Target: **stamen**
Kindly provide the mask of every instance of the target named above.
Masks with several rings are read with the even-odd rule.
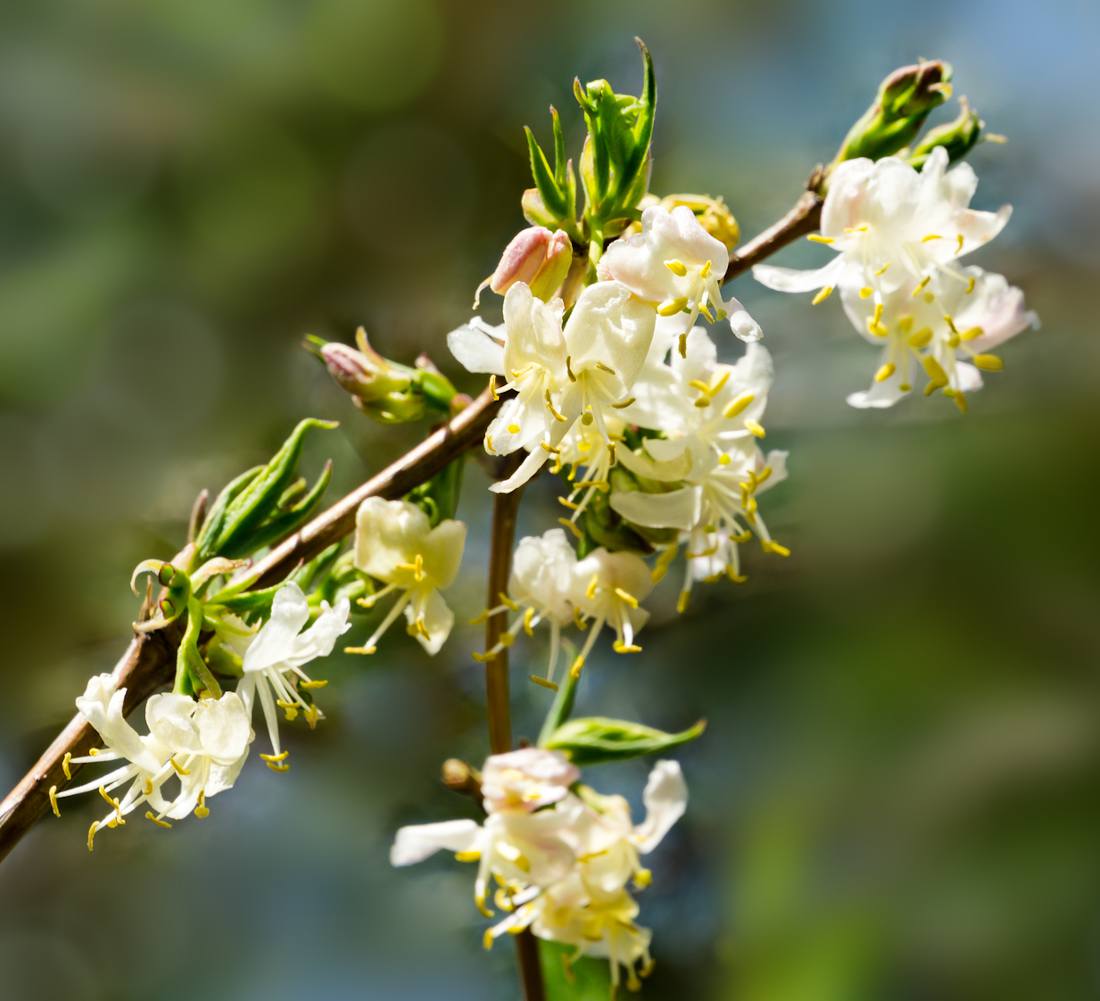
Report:
[[[986,353],[974,355],[971,360],[979,369],[989,372],[999,372],[1003,370],[1004,366],[1003,360],[997,355]]]
[[[491,395],[494,400],[499,400],[499,395],[496,386],[496,375],[491,373],[489,380],[489,385],[488,387]]]
[[[790,548],[770,539],[761,541],[761,545],[764,551],[772,553],[784,557],[788,557],[792,554]]]
[[[657,309],[658,316],[666,317],[671,316],[683,311],[687,304],[687,299],[683,296],[667,300],[660,304]]]
[[[571,367],[571,358],[567,353],[565,360],[567,375],[570,382],[576,382],[576,376]]]
[[[70,764],[72,757],[72,752],[67,751],[64,756],[62,763],[62,769],[67,781],[72,779],[70,768]]]
[[[878,383],[884,382],[895,374],[896,367],[893,363],[887,362],[880,366],[874,377],[874,381]]]
[[[195,816],[198,820],[202,820],[208,817],[210,812],[208,807],[206,807],[205,802],[206,795],[204,789],[199,792],[198,802],[193,812]]]
[[[551,395],[550,389],[545,390],[545,403],[548,410],[556,421],[563,422],[567,420],[565,416],[558,411],[553,402]]]
[[[639,608],[639,603],[637,598],[629,592],[620,587],[615,587],[614,592],[620,599],[632,608]]]
[[[831,285],[826,285],[815,295],[811,301],[811,304],[815,306],[825,301],[833,292],[835,287]]]
[[[931,342],[933,335],[933,331],[931,327],[925,326],[914,332],[908,338],[907,343],[912,347],[916,349],[924,348]]]
[[[48,791],[48,794],[52,811],[56,817],[61,817],[57,799],[57,785],[51,785]]]
[[[329,683],[327,679],[312,679],[300,682],[299,687],[304,690],[314,690],[324,688]]]
[[[873,294],[873,289],[868,286],[863,286],[859,291],[859,295],[861,299],[866,299],[870,298]]]
[[[737,416],[750,406],[755,401],[755,394],[749,392],[745,392],[738,395],[726,408],[723,412],[724,419],[730,419]]]
[[[164,829],[171,829],[173,824],[158,817],[150,810],[144,813],[145,818],[155,824],[155,825]]]
[[[664,262],[665,267],[674,274],[680,277],[686,276],[687,272],[687,267],[680,259],[669,259]]]
[[[830,245],[836,242],[834,238],[821,235],[817,233],[814,233],[807,235],[806,239],[810,242],[826,245]]]
[[[764,438],[766,434],[765,428],[756,420],[751,418],[744,421],[744,427],[755,437],[760,438]]]
[[[961,341],[966,342],[970,341],[982,336],[984,333],[984,329],[980,326],[974,326],[960,333],[960,337]]]
[[[942,239],[942,235],[934,233],[929,233],[921,238],[921,243],[926,243],[936,241]]]
[[[559,690],[558,684],[546,678],[537,675],[531,674],[528,679],[533,683],[549,690],[556,692]]]
[[[927,286],[931,280],[931,275],[927,275],[917,284],[912,293],[912,297],[915,298],[919,296]]]
[[[583,535],[575,524],[575,523],[568,519],[564,518],[559,518],[558,523],[569,530],[577,539],[579,541],[583,541]]]

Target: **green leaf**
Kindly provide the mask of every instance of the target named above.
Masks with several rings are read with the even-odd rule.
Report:
[[[564,192],[560,189],[544,153],[534,137],[532,130],[525,126],[524,130],[528,145],[532,175],[537,189],[546,208],[558,217],[565,217],[567,209]]]
[[[637,723],[601,717],[589,717],[570,720],[560,725],[543,744],[546,748],[563,752],[576,764],[582,767],[603,762],[624,760],[641,756],[660,753],[695,739],[704,732],[706,723],[702,720],[686,730],[676,733],[669,733]]]
[[[538,740],[538,746],[547,746],[547,742],[552,738],[554,734],[569,718],[573,709],[579,676],[568,671],[564,681],[557,692],[541,729]]]
[[[238,477],[220,493],[195,542],[200,563],[214,556],[241,557],[254,552],[276,538],[275,531],[289,532],[306,516],[327,485],[330,469],[323,472],[318,482],[302,501],[289,508],[281,508],[278,503],[297,478],[296,470],[305,435],[314,428],[333,429],[337,423],[310,418],[301,421],[269,462]]]
[[[572,946],[540,940],[539,949],[542,970],[548,1001],[607,1001],[611,996],[610,968],[608,960],[588,957],[572,960],[577,950]]]

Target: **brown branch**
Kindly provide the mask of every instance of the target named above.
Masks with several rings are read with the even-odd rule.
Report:
[[[508,590],[517,518],[523,487],[508,493],[495,494],[493,500],[487,594],[487,607],[494,608],[501,604],[501,596]],[[487,718],[491,753],[496,754],[512,750],[509,687],[509,659],[507,646],[502,648],[486,660]],[[515,935],[518,965],[524,1001],[545,1001],[546,996],[537,941],[528,928]],[[507,608],[487,617],[485,633],[485,649],[490,652],[497,646],[507,626]],[[518,465],[519,455],[505,466],[504,475],[509,475]]]
[[[723,280],[727,282],[749,270],[755,265],[789,244],[799,237],[814,231],[819,227],[823,198],[814,189],[818,184],[819,172],[815,172],[809,183],[809,187],[785,216],[733,252]]]
[[[260,585],[276,583],[300,564],[352,532],[359,503],[371,495],[397,499],[444,468],[450,461],[479,443],[499,403],[486,391],[443,427],[431,434],[420,444],[321,513],[244,572],[248,579]],[[95,731],[79,715],[73,718],[0,805],[0,860],[4,859],[31,827],[49,808],[49,789],[66,785],[63,763],[67,752],[80,757],[95,741]],[[175,625],[155,632],[135,635],[112,673],[117,688],[127,688],[125,708],[128,712],[172,678],[181,630]]]

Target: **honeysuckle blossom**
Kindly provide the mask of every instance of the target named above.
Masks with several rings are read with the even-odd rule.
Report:
[[[492,756],[486,762],[482,773],[481,790],[487,812],[498,812],[508,809],[518,809],[530,812],[563,799],[580,776],[580,771],[560,753],[535,747],[530,747]]]
[[[343,598],[332,608],[324,601],[315,621],[307,627],[311,614],[308,600],[298,585],[292,582],[282,585],[273,598],[270,618],[253,636],[247,637],[242,659],[242,676],[237,692],[250,715],[257,700],[262,708],[272,748],[271,753],[260,755],[272,770],[286,771],[288,752],[280,747],[278,715],[281,709],[288,721],[295,719],[300,711],[311,729],[323,715],[314,703],[301,693],[323,687],[328,681],[311,679],[302,669],[307,662],[330,655],[339,637],[348,629],[349,601]]]
[[[511,477],[492,486],[495,492],[510,492],[527,481],[559,448],[560,443],[578,423],[595,428],[606,448],[612,445],[608,424],[630,401],[630,391],[645,362],[652,342],[656,316],[653,310],[622,285],[611,281],[594,283],[583,291],[563,327],[564,306],[560,300],[543,303],[520,281],[510,287],[505,297],[503,328],[493,328],[477,320],[449,334],[448,343],[453,355],[470,371],[503,376],[506,381],[498,388],[513,391],[486,432],[485,447],[490,454],[506,455],[522,449],[530,454]]]
[[[729,261],[729,253],[725,245],[706,231],[689,207],[682,205],[669,210],[659,205],[646,208],[642,215],[642,230],[613,242],[600,259],[598,273],[601,279],[619,281],[640,298],[652,303],[660,316],[669,318],[674,325],[669,332],[680,339],[681,352],[685,349],[683,339],[701,314],[711,321],[728,318],[731,329],[742,340],[752,341],[761,338],[760,328],[736,298],[723,298],[721,286]]]
[[[569,669],[574,676],[580,673],[605,623],[616,633],[612,648],[618,653],[636,653],[642,649],[634,642],[650,615],[640,604],[652,591],[653,583],[651,572],[641,556],[629,551],[610,552],[601,546],[579,561],[573,569],[574,585],[573,602],[580,616],[588,622],[588,636]]]
[[[965,409],[965,394],[982,387],[982,372],[999,372],[1003,367],[1002,359],[991,351],[1020,332],[1039,325],[1036,314],[1026,309],[1023,293],[1002,276],[972,266],[963,270],[967,284],[953,282],[931,303],[920,297],[915,300],[901,289],[885,299],[882,310],[858,299],[846,302],[850,317],[868,340],[883,347],[870,389],[848,395],[849,404],[860,409],[889,407],[913,390],[918,375],[926,379],[924,391],[927,396],[939,389],[952,396],[961,409]]]
[[[489,758],[482,773],[495,784],[505,774],[513,794],[486,796],[487,821],[458,820],[399,829],[391,853],[391,863],[400,866],[418,862],[439,850],[455,851],[458,860],[479,862],[474,901],[486,913],[490,877],[499,885],[494,901],[507,915],[484,934],[487,948],[499,936],[529,927],[537,937],[575,947],[577,956],[588,955],[609,958],[613,985],[619,985],[624,969],[629,987],[653,965],[649,952],[651,933],[634,922],[640,909],[627,887],[643,889],[653,880],[640,858],[656,847],[686,809],[687,791],[678,763],[660,760],[651,771],[643,796],[647,815],[641,824],[633,824],[628,803],[622,796],[603,796],[586,787],[562,792],[562,783],[576,780],[566,758],[556,752],[534,749],[521,760],[518,752]],[[542,806],[530,812],[531,802]]]
[[[918,363],[927,375],[926,396],[941,388],[965,410],[965,393],[981,386],[979,369],[1000,370],[1000,359],[985,356],[989,348],[1035,323],[1035,316],[1024,309],[1021,293],[1001,278],[957,262],[995,237],[1009,220],[1010,207],[987,213],[969,208],[978,180],[971,166],[960,163],[949,171],[947,150],[936,146],[919,172],[900,158],[857,159],[840,163],[832,174],[822,210],[821,233],[808,239],[828,245],[837,255],[821,269],[804,271],[759,264],[753,275],[770,288],[791,293],[819,290],[813,301],[817,305],[838,288],[848,317],[865,337],[886,342],[884,354],[871,388],[848,397],[855,407],[888,407],[911,390],[913,369]]]
[[[373,654],[381,637],[404,610],[409,632],[432,656],[441,648],[453,626],[454,614],[438,591],[451,585],[458,574],[466,536],[466,526],[459,521],[447,518],[432,528],[428,516],[419,506],[404,500],[389,501],[374,496],[365,500],[358,509],[355,542],[355,564],[359,570],[383,584],[382,588],[358,603],[368,608],[395,591],[399,595],[380,624],[362,647],[350,648],[353,652]]]
[[[743,581],[738,546],[756,534],[765,549],[786,555],[787,550],[773,540],[758,509],[757,495],[786,477],[786,452],[763,453],[756,443],[765,433],[762,420],[773,375],[771,356],[761,344],[751,343],[735,365],[719,364],[714,346],[704,330],[696,328],[688,335],[685,356],[674,352],[670,363],[652,372],[637,401],[626,414],[644,427],[663,429],[665,437],[644,439],[637,452],[621,451],[621,461],[648,489],[613,492],[609,504],[626,520],[640,527],[677,530],[687,547],[685,577],[678,605],[684,609],[694,580],[713,580],[723,575],[737,582]],[[657,563],[656,576],[662,576],[680,548],[678,543],[666,548]]]
[[[112,677],[106,673],[90,678],[84,694],[75,701],[80,712],[97,731],[105,746],[81,757],[66,756],[63,767],[68,776],[71,764],[126,762],[90,782],[57,792],[55,786],[50,789],[51,806],[58,813],[58,799],[96,790],[112,809],[103,819],[93,822],[88,831],[88,849],[92,850],[95,834],[104,827],[115,828],[125,823],[125,816],[146,803],[152,808],[144,815],[159,826],[170,827],[170,820],[182,819],[193,812],[200,820],[209,814],[206,800],[232,787],[247,756],[249,744],[253,736],[246,707],[236,692],[199,700],[177,693],[156,694],[147,700],[145,710],[148,733],[141,736],[126,720],[123,711],[126,688],[115,690]],[[119,797],[112,794],[126,785],[126,789]]]
[[[521,629],[529,635],[544,621],[550,628],[550,649],[545,679],[531,676],[537,683],[552,686],[561,644],[561,629],[575,621],[574,595],[576,582],[574,575],[577,559],[574,548],[561,528],[547,530],[543,535],[522,538],[517,545],[513,556],[511,577],[504,603],[486,611],[485,616],[511,611],[517,613],[516,618],[504,632],[497,646],[482,655],[474,655],[479,659],[487,659],[512,644]]]

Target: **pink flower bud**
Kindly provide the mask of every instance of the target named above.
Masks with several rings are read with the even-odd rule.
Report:
[[[568,273],[572,258],[572,243],[567,234],[560,229],[553,232],[543,226],[533,226],[520,231],[508,244],[494,272],[487,283],[494,292],[502,294],[517,282],[525,282],[538,298],[548,301],[557,294]]]

